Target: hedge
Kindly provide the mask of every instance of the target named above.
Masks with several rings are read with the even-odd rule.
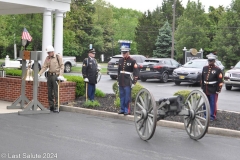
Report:
[[[184,100],[184,102],[185,102],[187,98],[191,91],[189,90],[181,90],[176,92],[175,91],[174,96],[180,95],[183,96]]]
[[[22,70],[14,69],[5,69],[6,73],[6,75],[17,76],[21,76],[22,74]]]
[[[65,78],[68,80],[66,81],[76,82],[76,91],[75,96],[78,97],[85,95],[85,83],[83,77],[79,76],[64,75],[64,79]]]
[[[118,82],[115,82],[112,86],[113,91],[116,95],[116,100],[115,98],[114,104],[115,106],[120,107],[120,100],[119,96],[120,98],[119,91]],[[131,95],[132,101],[134,102],[139,91],[143,88],[145,88],[137,82],[135,86],[132,88]]]

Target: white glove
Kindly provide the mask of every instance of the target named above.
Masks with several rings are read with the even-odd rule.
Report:
[[[97,70],[100,71],[101,69],[102,68],[98,67]]]
[[[131,87],[132,88],[136,85],[134,84],[132,84]]]
[[[39,77],[42,75],[38,74],[38,78]]]
[[[88,78],[86,78],[85,77],[84,82],[89,82]]]
[[[62,76],[58,76],[57,79],[61,81],[65,81],[64,77]]]

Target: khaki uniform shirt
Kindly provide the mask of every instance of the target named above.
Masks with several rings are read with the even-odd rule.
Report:
[[[60,76],[62,76],[64,71],[64,66],[62,58],[62,56],[58,54],[57,56],[54,52],[54,55],[52,57],[48,56],[47,56],[40,72],[39,73],[40,75],[44,72],[49,68],[48,72],[49,71],[51,73],[55,73],[59,75]]]

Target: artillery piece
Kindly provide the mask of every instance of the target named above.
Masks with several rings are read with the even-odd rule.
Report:
[[[202,138],[206,133],[208,129],[210,117],[210,105],[207,97],[202,91],[198,90],[194,90],[190,92],[184,103],[184,98],[181,96],[175,96],[167,98],[160,99],[157,103],[153,96],[147,89],[143,88],[137,94],[134,106],[134,120],[137,132],[141,139],[146,140],[151,139],[154,134],[157,122],[158,121],[168,116],[183,116],[183,118],[185,129],[190,138],[197,140]]]

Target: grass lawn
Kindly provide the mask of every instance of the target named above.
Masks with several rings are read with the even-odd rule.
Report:
[[[72,67],[72,72],[80,72],[81,74],[82,68],[83,67]],[[107,68],[102,68],[101,71],[102,74],[106,74],[107,72]]]

